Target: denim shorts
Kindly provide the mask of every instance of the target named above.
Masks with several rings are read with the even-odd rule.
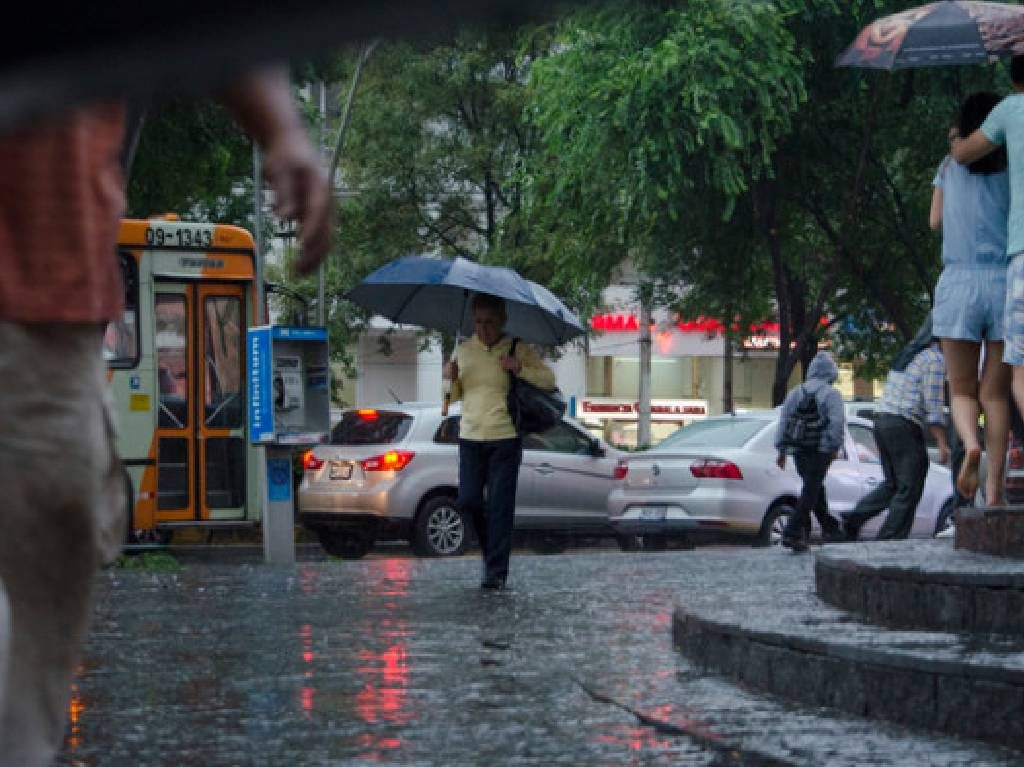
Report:
[[[1007,269],[1005,265],[953,265],[946,266],[936,286],[933,314],[933,336],[940,338],[979,342],[983,340],[994,341],[1004,341],[1004,318],[1007,296]]]
[[[1007,273],[1007,278],[1005,302],[1005,341],[1003,362],[1015,366],[1024,366],[1024,253],[1019,253],[1012,257]]]

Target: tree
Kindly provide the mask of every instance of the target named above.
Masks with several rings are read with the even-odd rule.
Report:
[[[553,54],[534,63],[530,78],[531,113],[543,141],[543,153],[534,154],[528,170],[528,197],[535,258],[553,262],[556,289],[571,296],[579,306],[594,307],[616,269],[628,258],[645,277],[640,292],[650,289],[671,305],[684,278],[703,295],[718,298],[727,327],[761,301],[746,300],[757,291],[737,290],[730,277],[747,272],[738,268],[722,280],[731,286],[712,289],[713,280],[704,280],[706,259],[721,258],[727,249],[718,245],[715,230],[730,227],[738,203],[754,182],[769,172],[778,137],[785,134],[804,96],[801,54],[777,4],[695,0],[680,7],[624,3],[575,14],[563,25]],[[752,250],[735,247],[724,262],[709,265],[714,272]],[[749,225],[732,229],[751,238]],[[641,430],[646,410],[641,402]]]
[[[825,331],[840,341],[838,349],[871,373],[879,372],[894,351],[912,336],[928,306],[939,268],[937,239],[926,228],[931,178],[945,151],[945,134],[965,87],[993,87],[993,69],[907,71],[896,73],[836,69],[833,59],[855,36],[861,27],[878,15],[903,9],[911,3],[855,0],[839,8],[826,4],[808,5],[804,13],[791,15],[787,23],[808,54],[804,80],[808,96],[788,134],[779,141],[770,172],[754,186],[756,215],[771,256],[781,339],[773,397],[779,403],[795,364],[810,362]],[[823,315],[831,319],[829,327],[821,324]]]
[[[250,141],[237,126],[224,108],[211,101],[179,98],[150,107],[145,117],[128,183],[128,212],[130,216],[143,218],[156,214],[175,212],[192,220],[231,223],[251,228],[252,194],[252,158]]]
[[[477,260],[508,263],[515,260],[514,250],[501,250],[504,222],[521,208],[522,191],[515,172],[533,139],[524,119],[525,67],[535,44],[533,29],[508,32],[463,31],[454,39],[419,44],[391,43],[379,46],[364,70],[341,161],[345,189],[339,209],[337,237],[326,275],[333,349],[347,348],[364,326],[365,314],[338,298],[374,268],[397,257],[422,253],[460,255]],[[333,71],[346,82],[357,54],[343,53]],[[313,286],[308,281],[288,283],[293,290],[311,299]]]

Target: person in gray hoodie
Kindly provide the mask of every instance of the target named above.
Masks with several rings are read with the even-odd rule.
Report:
[[[841,536],[839,521],[830,515],[823,500],[824,482],[829,467],[843,446],[845,430],[845,413],[841,395],[833,385],[838,376],[838,368],[829,352],[819,351],[808,367],[805,382],[789,392],[783,404],[776,441],[778,451],[777,466],[784,471],[788,453],[793,455],[797,471],[803,482],[802,491],[795,510],[788,521],[783,533],[782,544],[796,552],[805,551],[807,547],[807,533],[810,527],[810,512],[815,512],[825,540],[838,540]],[[817,406],[818,421],[814,433],[818,435],[813,444],[808,444],[806,440],[794,442],[786,427],[796,415],[801,405],[807,397],[812,397]]]

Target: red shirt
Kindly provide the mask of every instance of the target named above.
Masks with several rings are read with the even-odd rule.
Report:
[[[124,300],[115,248],[119,222],[124,208],[124,184],[119,162],[125,127],[125,109],[118,104],[83,109],[0,135],[0,321],[23,323],[53,322],[103,323],[118,316]]]

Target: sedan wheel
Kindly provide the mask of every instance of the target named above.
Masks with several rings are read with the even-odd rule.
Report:
[[[777,503],[766,513],[758,536],[757,545],[764,546],[772,546],[781,544],[785,527],[795,510],[792,506],[786,503]]]
[[[467,526],[462,514],[455,505],[455,500],[448,496],[434,497],[426,502],[417,517],[413,537],[413,542],[416,553],[422,556],[440,557],[461,555],[465,551],[467,542]]]

